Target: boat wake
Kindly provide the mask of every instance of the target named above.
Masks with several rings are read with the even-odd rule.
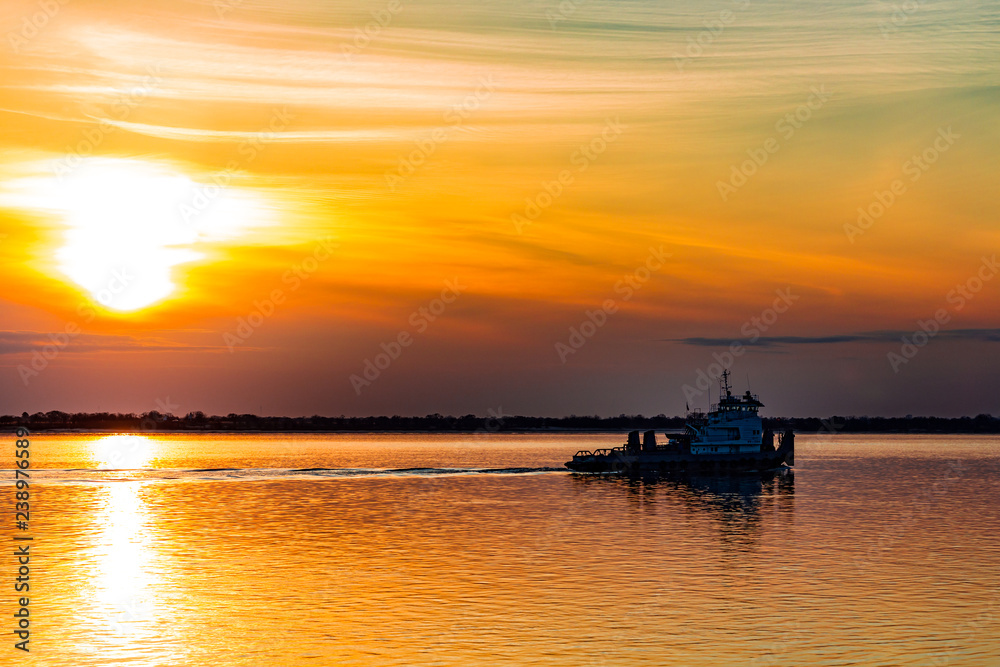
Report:
[[[552,467],[466,468],[441,468],[425,467],[403,468],[335,468],[316,467],[312,468],[219,468],[163,469],[142,468],[136,469],[31,469],[32,482],[36,484],[84,484],[126,482],[240,481],[323,480],[398,477],[427,477],[473,475],[524,475],[568,472],[564,468]],[[0,481],[0,486],[13,485],[13,479]]]

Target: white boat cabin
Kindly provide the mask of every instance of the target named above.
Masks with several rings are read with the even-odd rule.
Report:
[[[690,436],[690,450],[692,454],[732,454],[760,452],[763,439],[762,420],[758,413],[759,408],[764,406],[749,390],[742,396],[733,396],[729,384],[729,372],[725,370],[720,380],[721,388],[719,404],[713,405],[706,418],[687,425]]]

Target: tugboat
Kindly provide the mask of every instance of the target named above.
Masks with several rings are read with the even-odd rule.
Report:
[[[720,398],[707,415],[699,412],[690,413],[683,433],[667,434],[667,444],[657,444],[655,431],[646,431],[640,444],[639,431],[630,431],[626,444],[614,448],[578,452],[565,465],[575,472],[592,473],[680,473],[723,474],[774,470],[794,465],[794,433],[790,428],[780,435],[775,446],[775,434],[769,429],[765,430],[758,411],[763,405],[757,396],[748,391],[743,396],[733,396],[729,382],[729,371],[725,370],[720,379]]]

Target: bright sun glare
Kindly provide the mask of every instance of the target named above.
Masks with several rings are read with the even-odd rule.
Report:
[[[172,275],[174,266],[204,258],[204,253],[194,249],[198,244],[235,238],[249,227],[261,223],[264,208],[251,191],[196,182],[172,166],[132,159],[88,158],[66,175],[28,177],[15,184],[16,197],[22,207],[56,213],[67,227],[63,245],[54,253],[60,270],[106,308],[123,312],[139,310],[168,298],[176,288]]]
[[[93,455],[98,469],[127,470],[142,468],[148,464],[152,455],[153,443],[147,438],[136,435],[114,435],[101,438],[93,442]]]

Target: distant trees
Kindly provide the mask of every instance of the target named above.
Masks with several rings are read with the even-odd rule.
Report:
[[[328,417],[313,415],[309,417],[274,417],[232,413],[222,416],[209,416],[201,411],[190,412],[181,417],[154,411],[143,413],[73,413],[51,411],[0,416],[0,424],[11,426],[23,425],[37,430],[60,429],[139,431],[171,430],[190,431],[259,431],[462,432],[564,431],[568,430],[622,432],[635,429],[682,430],[686,419],[660,414],[654,417],[621,414],[615,417],[602,417],[594,415],[560,417],[496,416],[480,417],[470,414],[454,417],[437,413],[419,417],[412,416]],[[948,418],[916,416],[901,417],[837,416],[826,419],[814,418],[765,418],[764,425],[776,431],[791,428],[800,433],[1000,433],[1000,419],[989,414],[980,414],[975,417]]]
[[[64,424],[68,421],[69,415],[64,412],[55,410],[45,413],[45,417],[48,423],[60,423]]]

